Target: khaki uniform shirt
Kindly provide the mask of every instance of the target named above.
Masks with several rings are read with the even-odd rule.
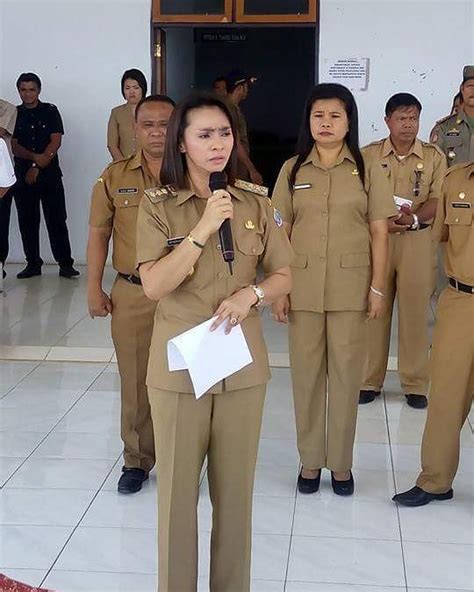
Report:
[[[229,101],[228,104],[234,116],[236,126],[240,142],[243,146],[248,154],[250,153],[250,146],[248,136],[248,132],[246,120],[244,115],[241,110],[239,106]]]
[[[380,172],[387,177],[393,195],[412,201],[412,211],[416,212],[422,204],[431,199],[438,199],[441,194],[441,188],[447,167],[444,155],[437,146],[416,140],[409,154],[402,159],[398,158],[389,137],[377,142],[372,143],[363,149],[364,158],[370,161],[374,161],[376,167],[380,167]]]
[[[434,239],[446,242],[445,259],[445,270],[447,275],[463,283],[474,286],[474,240],[473,221],[474,199],[474,161],[453,167],[447,171],[442,190],[442,197],[438,202],[438,207],[433,228]]]
[[[297,157],[292,158],[283,165],[274,190],[273,203],[280,210],[284,221],[291,225],[291,243],[295,251],[295,259],[292,266],[293,288],[291,295],[291,309],[317,312],[351,310],[365,310],[367,306],[367,296],[371,279],[371,262],[369,222],[396,215],[392,194],[386,177],[375,163],[366,160],[366,177],[365,188],[361,181],[353,156],[345,146],[334,166],[328,169],[320,163],[315,147],[299,169],[292,194],[288,184],[289,175]]]
[[[108,124],[107,137],[107,146],[119,148],[125,159],[135,154],[137,150],[135,139],[134,118],[131,107],[126,103],[112,109]]]
[[[145,163],[141,151],[136,155],[128,159],[110,164],[97,181],[93,189],[91,202],[89,226],[101,228],[108,227],[113,227],[113,266],[120,273],[137,275],[135,266],[136,250],[136,229],[139,204],[144,194],[145,189],[154,187],[157,183]]]
[[[6,143],[11,155],[11,137],[14,132],[17,116],[17,108],[12,104],[4,100],[0,99],[0,127],[5,129],[8,132],[9,136],[3,138]]]
[[[256,282],[257,266],[261,263],[265,273],[269,274],[290,265],[292,252],[280,219],[266,197],[233,186],[227,188],[233,197],[234,213],[232,227],[235,255],[233,276],[229,274],[227,263],[223,260],[217,233],[211,236],[187,278],[171,293],[159,301],[156,310],[148,370],[147,386],[175,392],[193,393],[193,388],[187,371],[168,372],[167,345],[169,339],[211,318],[222,301],[241,289]],[[175,191],[171,188],[153,192],[148,192],[139,207],[137,251],[137,266],[142,263],[161,259],[171,252],[173,239],[187,236],[203,215],[207,200],[198,197],[190,190]],[[215,393],[244,389],[265,383],[269,378],[268,356],[262,332],[260,313],[253,307],[250,314],[241,325],[253,359],[252,363],[213,387],[210,392]]]
[[[438,121],[434,127],[430,135],[430,142],[438,145],[446,157],[448,166],[473,161],[474,159],[474,134],[468,123],[467,118],[461,108],[458,113],[444,118]]]

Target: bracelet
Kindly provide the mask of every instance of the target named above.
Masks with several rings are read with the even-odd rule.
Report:
[[[380,297],[384,298],[385,296],[385,294],[381,291],[375,288],[371,285],[370,287],[370,291]]]
[[[414,221],[412,225],[411,224],[410,229],[414,230],[418,229],[419,225],[419,220],[417,215],[416,214],[412,214]]]
[[[202,244],[195,240],[191,233],[185,238],[190,242],[190,243],[202,250],[203,250],[205,245]]]

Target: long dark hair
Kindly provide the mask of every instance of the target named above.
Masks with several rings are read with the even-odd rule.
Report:
[[[297,159],[291,171],[289,178],[289,186],[292,193],[297,174],[299,169],[310,153],[314,145],[314,140],[311,134],[310,123],[310,116],[313,105],[317,100],[324,99],[338,99],[342,101],[345,107],[349,123],[349,130],[345,137],[345,141],[349,150],[354,158],[362,183],[364,183],[365,173],[365,167],[359,144],[358,117],[358,111],[354,96],[345,86],[339,84],[329,83],[317,84],[310,92],[305,103],[303,118],[300,129],[297,146]]]
[[[207,107],[216,107],[224,113],[229,120],[234,140],[234,145],[229,159],[225,168],[228,180],[231,185],[235,182],[237,161],[236,143],[237,133],[234,118],[226,102],[211,93],[198,92],[190,95],[180,102],[174,110],[168,123],[164,153],[160,176],[160,180],[163,185],[171,185],[176,189],[184,189],[188,187],[186,156],[180,150],[180,145],[183,139],[185,129],[189,125],[188,114],[191,110]]]

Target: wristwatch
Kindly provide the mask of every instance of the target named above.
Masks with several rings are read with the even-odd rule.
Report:
[[[416,214],[412,214],[414,221],[412,225],[410,227],[411,230],[417,230],[419,226],[419,220],[417,215]]]
[[[254,285],[250,285],[250,287],[253,291],[257,297],[257,301],[254,306],[258,307],[259,306],[263,304],[265,296],[265,292],[264,291],[260,286]]]

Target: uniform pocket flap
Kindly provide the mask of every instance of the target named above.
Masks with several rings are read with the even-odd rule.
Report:
[[[114,201],[117,208],[121,208],[132,207],[136,207],[139,205],[141,197],[140,195],[117,195]]]
[[[447,206],[448,207],[446,215],[445,223],[448,225],[459,226],[467,226],[471,225],[472,221],[472,207],[464,208],[466,207],[460,207],[456,208],[451,205],[451,207]]]
[[[357,253],[341,254],[341,268],[348,268],[365,267],[370,265],[370,255],[367,251],[363,253]]]
[[[252,255],[257,256],[263,254],[264,246],[261,237],[255,233],[249,233],[235,239],[238,248],[243,254],[248,255]]]
[[[307,268],[308,264],[308,261],[307,254],[303,254],[295,253],[292,260],[291,267],[302,269]]]

